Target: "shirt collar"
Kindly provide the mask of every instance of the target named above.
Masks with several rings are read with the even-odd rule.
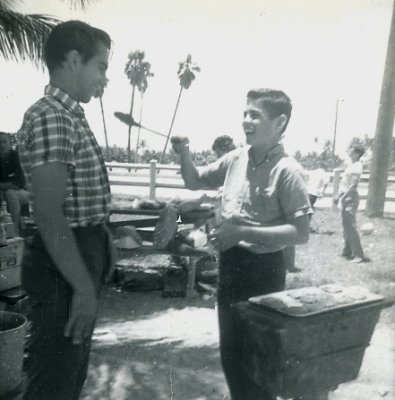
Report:
[[[76,114],[80,116],[84,116],[84,111],[83,109],[77,101],[73,99],[70,95],[61,89],[51,85],[47,85],[45,88],[45,95],[49,95],[54,97],[67,108],[69,109]]]
[[[267,153],[264,158],[257,163],[256,164],[252,155],[252,147],[249,148],[248,152],[249,160],[254,166],[255,167],[259,166],[259,165],[267,163],[279,157],[281,158],[285,153],[284,152],[284,147],[282,144],[278,144]]]

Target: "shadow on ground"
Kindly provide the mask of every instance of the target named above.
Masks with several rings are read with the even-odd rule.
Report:
[[[87,400],[109,399],[118,400],[177,400],[221,400],[226,398],[226,387],[219,360],[217,323],[213,300],[204,302],[200,299],[170,298],[162,298],[160,292],[138,293],[121,292],[109,287],[104,295],[99,318],[95,331],[89,372],[82,399]]]

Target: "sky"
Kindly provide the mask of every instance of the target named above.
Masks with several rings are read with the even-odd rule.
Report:
[[[232,136],[237,144],[245,143],[241,126],[246,93],[251,87],[267,87],[284,90],[292,99],[293,113],[284,141],[289,153],[318,150],[326,140],[333,140],[334,134],[336,103],[338,107],[336,135],[336,153],[343,156],[352,137],[374,136],[393,4],[392,0],[98,0],[84,11],[68,9],[67,3],[56,0],[25,0],[16,8],[19,12],[48,14],[63,19],[80,19],[107,31],[114,42],[108,73],[109,82],[103,98],[109,143],[127,147],[127,128],[113,116],[114,111],[129,112],[131,96],[131,87],[124,72],[128,53],[139,49],[144,51],[154,73],[144,97],[142,125],[166,134],[169,129],[180,86],[177,76],[178,62],[186,59],[188,53],[201,68],[190,88],[183,92],[172,135],[188,136],[192,150],[210,149],[216,136],[224,134]],[[20,127],[25,110],[42,95],[44,87],[48,82],[48,74],[28,63],[0,61],[2,77],[0,96],[0,130],[14,132]],[[94,99],[84,106],[88,120],[100,144],[105,144],[99,101]],[[142,135],[149,147],[161,150],[164,145],[164,139],[142,130]],[[134,118],[139,119],[140,97],[136,96]],[[132,128],[132,147],[136,144],[137,128]]]

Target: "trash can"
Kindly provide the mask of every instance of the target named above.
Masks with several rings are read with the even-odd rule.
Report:
[[[275,394],[284,398],[303,397],[312,398],[335,389],[339,384],[355,379],[358,375],[363,360],[364,352],[370,341],[382,308],[392,305],[393,301],[385,301],[382,296],[370,293],[366,288],[354,286],[346,288],[336,285],[326,285],[318,287],[310,287],[285,291],[251,298],[246,302],[238,303],[233,307],[240,321],[243,332],[243,349],[242,366],[252,381],[269,389]]]
[[[24,344],[27,322],[27,320],[22,314],[4,311],[0,311],[0,399],[6,398],[10,394],[19,389],[22,381],[22,371],[24,352]]]

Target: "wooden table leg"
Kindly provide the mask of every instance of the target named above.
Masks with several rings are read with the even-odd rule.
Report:
[[[192,256],[189,256],[188,269],[188,277],[186,294],[186,298],[190,298],[194,297],[195,293],[195,284],[196,270],[196,266],[197,260],[200,258]]]

